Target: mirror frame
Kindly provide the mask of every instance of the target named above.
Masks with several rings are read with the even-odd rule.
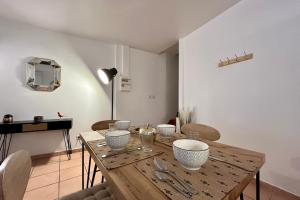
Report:
[[[26,75],[26,84],[34,90],[39,91],[53,91],[59,87],[61,86],[61,66],[54,60],[43,58],[38,58],[36,57],[27,62]],[[37,84],[35,80],[36,80],[35,73],[40,64],[45,65],[49,65],[53,70],[53,80],[50,85],[45,85]]]

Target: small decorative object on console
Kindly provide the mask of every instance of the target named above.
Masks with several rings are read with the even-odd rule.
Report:
[[[13,121],[13,115],[9,114],[5,114],[7,115],[4,115],[3,119],[3,123],[12,123]]]
[[[57,112],[57,113],[59,117],[60,118],[64,117],[64,114],[60,112]]]
[[[35,123],[39,123],[43,121],[43,116],[34,116],[34,121]]]

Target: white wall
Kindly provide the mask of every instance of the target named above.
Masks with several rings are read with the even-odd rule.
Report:
[[[266,153],[266,162],[262,170],[262,179],[300,196],[300,156],[299,152],[300,136],[300,70],[299,66],[300,60],[299,54],[300,50],[300,1],[296,0],[283,1],[277,0],[244,0],[237,4],[189,35],[180,40],[180,106],[193,107],[195,112],[193,117],[194,121],[208,124],[219,129],[222,135],[221,142],[238,146]],[[254,59],[218,69],[217,65],[220,59],[225,60],[227,56],[232,58],[236,54],[241,55],[244,51],[254,53]]]
[[[121,92],[119,89],[119,82],[117,85],[117,97],[116,103],[117,119],[126,119],[131,120],[134,125],[143,125],[147,123],[155,125],[162,123],[167,123],[170,119],[175,117],[176,115],[178,104],[177,105],[178,81],[178,64],[176,64],[176,57],[164,54],[160,55],[135,49],[131,48],[130,51],[130,77],[132,81],[132,88],[130,92]],[[177,70],[177,76],[175,75]]]
[[[42,115],[46,118],[56,118],[56,112],[59,111],[63,113],[68,117],[73,117],[73,127],[70,132],[73,148],[78,148],[80,147],[76,140],[76,136],[82,131],[90,130],[90,125],[99,120],[110,119],[110,94],[111,88],[100,84],[95,72],[100,67],[104,68],[113,67],[115,63],[115,45],[98,41],[81,38],[20,24],[2,19],[0,19],[0,117],[8,113],[14,114],[14,120],[26,120],[33,119],[33,115]],[[166,97],[161,98],[164,91],[159,87],[167,88],[166,84],[163,80],[166,76],[160,76],[157,83],[157,77],[154,76],[158,70],[164,72],[166,67],[163,61],[165,57],[155,54],[144,52],[133,48],[131,57],[133,65],[132,73],[134,74],[133,87],[135,91],[127,94],[126,98],[120,99],[123,104],[118,107],[124,119],[129,119],[135,122],[141,122],[162,123],[166,117],[166,105],[160,101],[166,101]],[[25,63],[31,56],[48,58],[56,60],[62,67],[62,86],[53,92],[43,92],[33,91],[25,86]],[[20,149],[26,149],[33,155],[60,151],[65,149],[61,131],[52,131],[50,132],[44,132],[20,134],[14,134],[10,153]],[[132,105],[131,99],[137,99],[139,105],[143,105],[141,110],[136,110],[133,116],[131,109],[127,109],[128,105]],[[144,102],[146,98],[145,94],[156,94],[157,98],[149,104]],[[154,111],[146,114],[142,111],[154,109],[153,104],[159,105],[159,112]],[[158,86],[153,88],[152,82]],[[151,74],[153,77],[147,76]]]
[[[103,66],[112,65],[114,60],[114,45],[78,38],[10,22],[2,20],[0,22],[0,89],[1,93],[0,104],[0,116],[9,113],[13,114],[15,120],[32,120],[34,115],[42,115],[48,118],[57,118],[56,112],[59,111],[63,113],[68,117],[73,117],[73,127],[71,131],[71,137],[73,148],[76,148],[76,136],[80,131],[89,130],[92,123],[99,120],[108,118],[110,113],[109,106],[109,99],[98,81],[91,72],[88,66]],[[62,67],[62,86],[53,92],[41,92],[33,91],[25,86],[25,63],[31,56],[48,58],[56,60]],[[47,133],[43,132],[37,133],[14,134],[11,146],[11,152],[20,149],[25,149],[29,151],[33,154],[41,154],[65,149],[61,132],[55,131]]]

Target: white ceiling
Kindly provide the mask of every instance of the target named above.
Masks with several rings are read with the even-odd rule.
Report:
[[[240,0],[0,0],[0,17],[6,18],[48,29],[85,37],[111,42],[126,44],[133,47],[159,53],[176,43],[178,39],[185,36],[239,1]]]

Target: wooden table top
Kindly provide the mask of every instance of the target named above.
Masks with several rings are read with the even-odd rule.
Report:
[[[107,170],[104,166],[101,161],[85,139],[85,138],[81,133],[80,137],[86,148],[111,187],[115,196],[119,199],[134,200],[147,200],[170,199],[162,192],[134,167],[134,164],[126,165],[115,169]],[[232,146],[219,143],[215,142],[205,141],[211,146],[213,146],[230,153],[234,155],[243,155],[250,156],[256,159],[259,159],[259,162],[255,170],[249,173],[249,175],[245,178],[232,189],[223,199],[228,200],[236,200],[244,189],[250,182],[263,165],[265,161],[265,155],[261,153]],[[166,152],[172,153],[172,147],[158,142],[154,144],[156,149]],[[134,135],[130,135],[136,140],[140,139]]]

